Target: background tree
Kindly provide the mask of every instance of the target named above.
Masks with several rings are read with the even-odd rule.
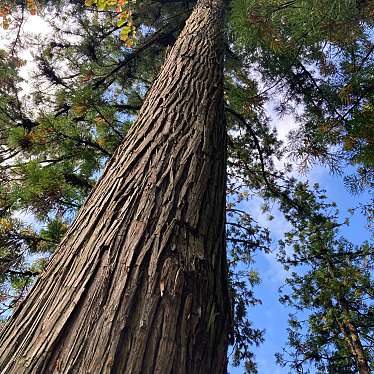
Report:
[[[295,314],[290,316],[290,322],[288,345],[292,350],[277,355],[278,362],[283,366],[288,365],[299,373],[314,372],[313,365],[320,373],[349,373],[358,372],[364,374],[370,373],[373,368],[374,339],[373,332],[374,311],[372,303],[373,297],[373,286],[374,248],[366,241],[360,247],[337,235],[343,224],[338,223],[339,213],[335,203],[328,203],[323,191],[317,186],[315,192],[309,191],[306,185],[299,184],[295,190],[295,198],[305,202],[314,210],[314,218],[307,217],[294,209],[285,211],[294,228],[286,234],[285,240],[280,242],[282,248],[278,257],[287,270],[293,270],[287,279],[285,287],[282,291],[281,301],[293,307],[300,312],[300,318]]]

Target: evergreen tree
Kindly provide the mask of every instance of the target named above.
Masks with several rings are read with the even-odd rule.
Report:
[[[5,311],[16,306],[24,297],[32,279],[41,271],[80,205],[91,189],[105,161],[121,141],[143,101],[144,94],[155,76],[164,54],[164,50],[175,40],[175,36],[190,11],[188,6],[172,4],[142,3],[133,12],[133,18],[142,23],[147,31],[139,34],[135,49],[124,49],[113,25],[113,15],[105,13],[105,18],[98,19],[96,24],[92,24],[92,10],[79,3],[72,8],[63,9],[71,23],[67,26],[60,24],[61,12],[58,7],[48,9],[53,29],[52,40],[36,41],[40,46],[37,83],[26,100],[38,109],[36,113],[26,113],[23,107],[17,109],[20,116],[32,118],[33,128],[15,135],[14,145],[21,144],[24,137],[43,141],[30,141],[26,149],[18,147],[12,166],[11,172],[7,171],[8,181],[7,196],[9,201],[3,235],[4,241],[17,238],[13,252],[18,261],[8,261],[4,254],[3,286],[2,299]],[[235,317],[235,325],[232,332],[232,341],[234,345],[234,361],[237,365],[240,360],[251,360],[253,356],[248,345],[261,343],[263,332],[253,328],[247,319],[246,310],[249,305],[258,303],[250,289],[243,289],[243,285],[250,286],[256,278],[254,270],[236,272],[235,267],[240,262],[250,264],[252,260],[248,252],[268,245],[268,235],[258,226],[252,226],[253,221],[246,219],[248,215],[235,212],[228,225],[231,234],[228,242],[236,244],[229,247],[232,280],[230,281],[231,293],[236,296],[232,301]],[[32,212],[45,227],[39,232],[11,217],[12,212],[25,208]],[[4,132],[12,134],[18,123],[9,121]],[[23,236],[24,231],[31,236],[33,245]],[[23,48],[23,40],[19,39],[19,48]],[[11,136],[7,135],[4,140],[9,143]],[[65,42],[72,36],[74,43]],[[35,252],[37,260],[30,261]],[[16,176],[22,175],[21,181]],[[151,24],[155,29],[149,30]],[[233,206],[232,198],[229,206]]]
[[[278,362],[283,366],[288,365],[299,373],[309,373],[311,365],[315,367],[319,373],[352,373],[369,374],[373,368],[374,360],[373,354],[374,340],[373,330],[374,312],[372,303],[373,297],[373,288],[374,248],[366,242],[359,246],[353,244],[338,235],[342,225],[337,222],[339,214],[335,204],[326,202],[326,197],[317,185],[315,192],[309,191],[306,185],[301,184],[295,188],[295,198],[307,202],[314,214],[312,219],[294,209],[287,209],[287,214],[293,228],[281,243],[280,260],[288,270],[293,269],[282,292],[281,301],[294,307],[301,314],[299,318],[295,314],[290,316],[288,345],[292,350],[277,355]]]

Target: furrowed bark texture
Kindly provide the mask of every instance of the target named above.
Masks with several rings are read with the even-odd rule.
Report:
[[[358,331],[355,325],[351,322],[349,305],[347,301],[344,297],[340,297],[339,302],[343,311],[343,328],[345,336],[348,338],[353,356],[354,356],[357,363],[357,366],[360,374],[370,374],[370,370],[368,361],[365,354]]]
[[[352,321],[349,303],[345,296],[341,294],[337,294],[337,300],[342,311],[342,321],[338,320],[337,321],[339,328],[342,333],[346,338],[351,352],[356,362],[358,370],[360,374],[370,374],[369,362],[366,357],[359,333],[356,327]],[[328,257],[327,262],[329,271],[331,275],[331,279],[336,279],[335,272],[335,267],[332,261]],[[331,308],[332,306],[332,302],[330,302]]]
[[[225,133],[223,103],[223,0],[203,1],[198,3],[166,60],[159,76],[150,91],[136,122],[106,168],[103,176],[83,207],[52,260],[27,299],[17,310],[2,332],[0,340],[0,368],[2,373],[132,373],[216,373],[226,373],[226,358],[230,320],[230,305],[227,287],[224,236],[225,173]]]

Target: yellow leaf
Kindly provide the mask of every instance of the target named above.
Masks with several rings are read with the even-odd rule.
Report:
[[[7,30],[9,27],[9,23],[10,25],[9,19],[6,17],[4,17],[3,20],[3,29]]]
[[[77,116],[79,117],[84,115],[86,114],[88,109],[87,108],[85,105],[81,105],[77,104],[78,105],[73,106],[73,110],[76,115]]]
[[[106,0],[97,0],[97,6],[98,10],[105,10],[107,8],[107,4]]]
[[[9,219],[4,218],[0,218],[0,230],[5,231],[7,231],[11,229],[12,227],[12,225]]]
[[[339,93],[339,97],[340,97],[343,103],[347,105],[351,103],[352,99],[351,101],[350,93],[352,92],[352,86],[353,85],[349,84],[343,87],[342,87]]]
[[[356,143],[355,139],[352,137],[346,137],[344,140],[344,149],[348,151],[352,150],[354,147]]]
[[[98,116],[94,118],[94,120],[97,124],[101,125],[99,124],[105,124],[106,122],[106,121],[103,117],[99,116]]]

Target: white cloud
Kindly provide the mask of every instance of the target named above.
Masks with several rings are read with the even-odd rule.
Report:
[[[35,35],[47,35],[51,32],[51,28],[49,24],[41,17],[37,15],[33,16],[29,16],[26,21],[24,25],[23,30],[24,32],[31,33]]]
[[[46,35],[52,31],[48,23],[41,17],[37,15],[34,16],[28,15],[23,22],[20,33],[21,37],[27,33],[37,36],[42,35]],[[15,21],[13,20],[9,29],[6,30],[0,27],[0,48],[4,48],[10,45],[15,39],[18,31]]]
[[[40,227],[40,225],[34,215],[26,211],[17,211],[13,213],[13,217],[18,219],[22,221],[24,223],[31,226],[35,229],[41,228]]]
[[[28,15],[23,22],[20,30],[19,37],[20,40],[24,40],[27,34],[31,38],[47,37],[52,31],[50,25],[41,17],[37,15],[32,16]],[[29,44],[27,48],[23,48],[18,54],[20,58],[26,61],[26,64],[20,68],[19,73],[20,77],[24,79],[21,85],[22,91],[22,95],[26,95],[30,93],[31,89],[30,81],[32,72],[35,70],[36,66],[32,53],[36,51],[36,47],[31,44]],[[0,27],[0,48],[8,50],[17,37],[18,30],[14,20],[13,23],[7,31]]]
[[[273,128],[277,129],[278,138],[281,140],[286,141],[288,135],[290,131],[296,129],[298,125],[297,124],[293,115],[287,114],[281,116],[277,113],[275,109],[277,104],[280,100],[280,97],[276,94],[275,98],[266,103],[265,108],[268,115],[270,115],[270,122]],[[301,107],[298,109],[301,110]]]

